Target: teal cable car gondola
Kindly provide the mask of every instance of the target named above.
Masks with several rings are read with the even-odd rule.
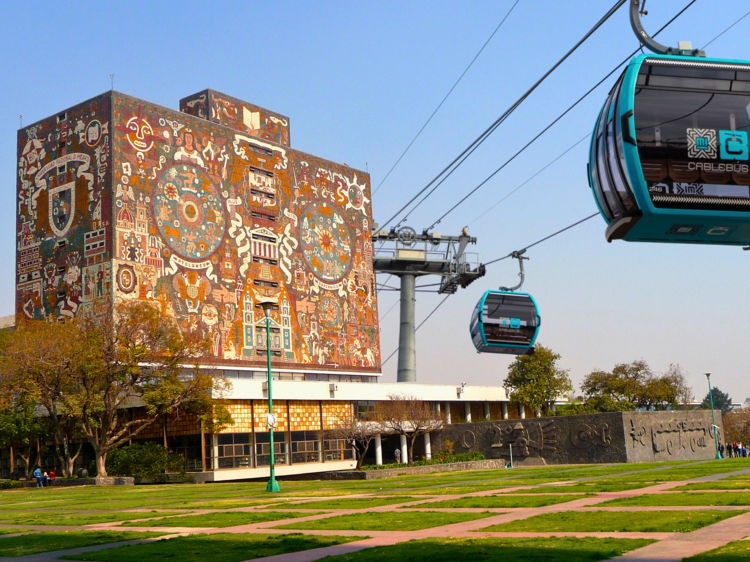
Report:
[[[606,240],[736,245],[750,244],[750,72],[750,62],[704,58],[704,54],[682,43],[678,49],[662,47],[642,31],[639,18],[639,0],[631,0],[631,23],[645,46],[660,54],[644,54],[633,59],[610,93],[599,116],[592,138],[589,160],[589,182],[601,213],[608,224]]]
[[[512,257],[519,260],[520,272],[520,283],[512,288],[503,287],[496,291],[486,291],[475,308],[470,323],[470,331],[473,343],[479,353],[493,353],[523,355],[533,354],[535,350],[534,345],[538,335],[541,320],[536,302],[530,294],[514,292],[523,285],[524,278],[523,262],[525,250],[512,253]]]

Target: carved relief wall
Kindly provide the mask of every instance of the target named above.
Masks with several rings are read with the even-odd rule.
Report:
[[[65,318],[75,316],[96,300],[111,297],[111,204],[110,182],[111,142],[110,99],[107,95],[97,97],[47,119],[18,130],[16,277],[16,314],[18,318],[38,320],[51,316]]]
[[[279,114],[262,113],[262,126],[251,131],[230,120],[228,106],[218,111],[220,95],[207,90],[204,108],[198,94],[182,104],[197,115],[210,115],[228,126],[112,92],[68,110],[65,120],[54,117],[19,131],[18,206],[18,313],[34,318],[75,315],[85,303],[101,297],[148,302],[176,320],[184,331],[199,331],[212,340],[211,363],[265,367],[268,349],[277,368],[378,373],[380,368],[377,304],[372,259],[370,189],[369,174],[288,148],[288,118],[281,130],[272,127]],[[266,323],[261,303],[272,305],[270,342],[266,341]]]
[[[711,413],[707,411],[669,411],[665,412],[627,412],[487,422],[450,425],[432,440],[438,447],[444,439],[455,443],[456,452],[480,451],[488,458],[504,458],[510,460],[511,453],[515,464],[552,464],[618,462],[640,462],[676,460],[711,459],[715,453],[714,436],[711,426]],[[722,432],[719,428],[719,441]]]

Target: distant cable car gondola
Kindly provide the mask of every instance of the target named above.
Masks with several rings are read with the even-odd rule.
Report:
[[[610,93],[599,116],[592,138],[589,162],[589,181],[601,213],[609,225],[606,231],[607,240],[738,245],[750,245],[750,157],[748,137],[750,126],[750,62],[709,59],[700,51],[691,49],[689,43],[681,43],[678,49],[664,47],[648,36],[640,24],[639,0],[631,0],[631,24],[642,43],[658,55],[644,54],[633,59]]]
[[[472,340],[478,352],[523,355],[533,354],[535,350],[534,346],[541,321],[536,303],[530,294],[513,292],[522,286],[524,280],[523,263],[523,251],[512,255],[519,260],[521,282],[514,288],[502,288],[498,291],[486,291],[478,303],[471,318],[470,329]]]

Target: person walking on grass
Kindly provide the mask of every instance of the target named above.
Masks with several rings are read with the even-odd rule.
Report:
[[[722,459],[724,458],[725,447],[723,443],[719,443],[719,452]]]
[[[36,479],[37,484],[36,488],[41,488],[42,486],[42,473],[41,469],[38,467],[34,470],[33,474]]]

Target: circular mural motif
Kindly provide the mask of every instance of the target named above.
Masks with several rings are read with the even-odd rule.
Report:
[[[300,235],[304,257],[314,274],[326,281],[339,281],[347,272],[351,263],[351,234],[339,209],[324,200],[309,205],[303,214]]]
[[[188,259],[202,259],[214,252],[223,238],[225,223],[222,203],[218,193],[208,177],[201,170],[189,165],[177,165],[168,169],[162,176],[156,186],[153,198],[154,215],[160,232],[170,247],[179,255]]]
[[[328,296],[322,298],[320,302],[319,313],[321,323],[329,329],[337,329],[341,324],[341,312],[339,303],[333,298]]]

